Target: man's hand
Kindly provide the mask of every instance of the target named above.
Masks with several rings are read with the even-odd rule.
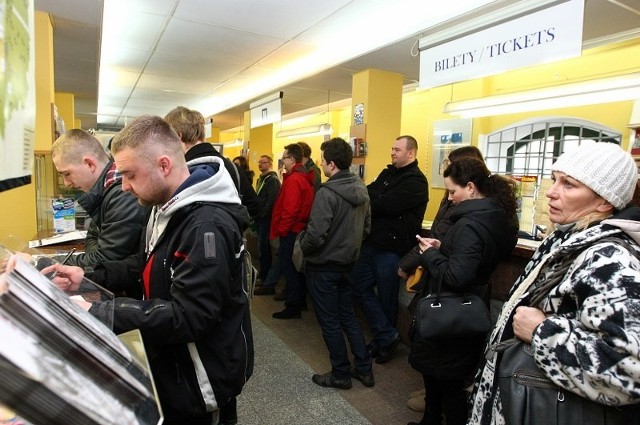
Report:
[[[57,263],[43,269],[41,273],[45,274],[54,273],[54,277],[51,278],[52,282],[59,288],[64,291],[77,291],[84,277],[84,271],[81,267],[62,265]]]

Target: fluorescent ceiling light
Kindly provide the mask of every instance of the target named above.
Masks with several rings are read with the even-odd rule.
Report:
[[[286,137],[299,137],[303,136],[324,135],[331,134],[333,131],[333,127],[327,123],[322,124],[309,126],[287,130],[279,131],[275,136],[279,138]]]
[[[538,89],[463,101],[456,101],[447,103],[443,112],[465,118],[492,116],[522,112],[597,104],[631,100],[640,98],[640,73],[633,73],[627,75],[605,78],[577,83],[566,84],[550,88]]]

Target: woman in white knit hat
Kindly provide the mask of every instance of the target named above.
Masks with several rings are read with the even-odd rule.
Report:
[[[471,399],[472,406],[470,424],[551,424],[560,422],[589,424],[608,423],[637,423],[640,414],[640,283],[640,208],[629,205],[638,181],[636,164],[629,154],[616,145],[609,143],[589,143],[561,155],[552,167],[553,186],[547,191],[550,219],[555,225],[555,231],[544,240],[514,285],[489,340],[487,354],[479,370]],[[566,394],[588,407],[588,413],[572,406],[571,419],[558,419],[555,406],[534,406],[516,391],[501,394],[499,383],[506,373],[503,355],[491,351],[506,342],[519,340],[531,344],[535,363],[544,376],[557,386],[558,405],[575,406],[564,399]],[[535,295],[540,301],[532,301]]]

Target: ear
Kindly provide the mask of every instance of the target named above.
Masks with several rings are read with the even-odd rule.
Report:
[[[97,170],[97,163],[94,158],[89,156],[85,156],[84,158],[83,156],[83,163],[86,164],[91,171],[94,172]]]
[[[172,161],[170,157],[166,155],[163,155],[158,158],[158,165],[163,175],[165,175],[165,176],[169,174],[172,168]]]
[[[611,203],[602,198],[600,198],[600,202],[598,204],[596,208],[596,211],[604,213],[612,213],[615,209]]]
[[[470,183],[469,181],[465,187],[468,191],[472,193],[477,191],[477,187],[476,187],[475,183],[474,183],[470,181]]]

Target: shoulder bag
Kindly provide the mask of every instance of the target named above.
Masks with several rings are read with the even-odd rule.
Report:
[[[513,343],[505,344],[497,375],[503,414],[506,425],[628,425],[637,422],[640,412],[640,405],[616,406],[603,405],[556,386],[536,365],[531,346],[523,341],[513,339]],[[502,351],[498,347],[497,352]]]
[[[491,330],[491,321],[489,311],[484,301],[478,296],[472,293],[462,293],[450,292],[441,290],[443,276],[439,276],[436,293],[427,295],[418,301],[416,309],[416,329],[418,337],[429,340],[453,338],[469,336],[485,335]]]
[[[640,414],[640,405],[610,406],[601,404],[561,388],[554,384],[536,364],[531,345],[516,338],[511,338],[491,347],[489,350],[501,355],[497,370],[497,378],[502,406],[502,412],[506,425],[534,425],[538,424],[551,425],[625,425],[636,423]],[[533,291],[529,305],[537,307],[564,275],[581,250],[568,256],[556,272],[542,285]],[[599,241],[609,240],[626,248],[634,256],[636,251],[625,240],[615,237],[607,237]]]

